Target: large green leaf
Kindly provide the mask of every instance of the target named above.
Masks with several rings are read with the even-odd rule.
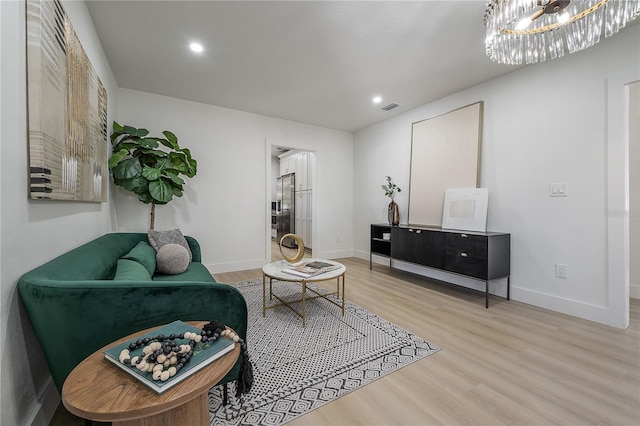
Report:
[[[140,157],[143,155],[145,156],[149,156],[155,159],[156,158],[166,157],[168,154],[160,149],[145,148],[140,147],[136,150],[138,154],[137,156]]]
[[[161,170],[175,168],[172,159],[169,157],[164,157],[166,158],[161,158],[157,160],[156,167]]]
[[[126,159],[118,163],[112,170],[114,177],[118,179],[128,179],[133,177],[141,173],[142,167],[139,160],[135,157]]]
[[[129,151],[134,150],[139,148],[139,146],[135,141],[129,140],[123,140],[117,144],[117,147],[114,147],[114,152],[117,148],[118,149],[120,150],[125,149]]]
[[[170,171],[165,171],[164,175],[169,178],[172,182],[181,187],[185,184],[185,181],[176,174]]]
[[[138,193],[138,199],[142,202],[146,204],[148,204],[154,201],[152,197],[149,192],[145,192],[143,193]]]
[[[163,203],[166,203],[170,201],[173,195],[173,191],[170,184],[163,179],[159,179],[149,183],[149,193],[153,199]]]
[[[189,169],[187,173],[185,174],[189,177],[194,177],[197,172],[197,162],[195,159],[191,158],[188,162],[189,162]]]
[[[110,137],[110,139],[113,145],[117,145],[118,144],[114,141],[123,134],[120,132],[113,132]]]
[[[160,143],[166,147],[170,149],[174,149],[174,145],[169,141],[168,140],[163,138],[159,138],[158,141]]]
[[[142,138],[146,136],[149,133],[147,129],[141,128],[136,128],[131,126],[125,125],[123,128],[123,133],[127,133],[131,135],[132,136]]]
[[[174,159],[174,163],[176,163],[175,169],[184,174],[188,177],[193,177],[197,172],[197,161],[191,158],[186,160],[183,155],[177,155]]]
[[[142,147],[147,148],[156,148],[159,146],[157,140],[154,138],[142,138],[138,140],[138,144]]]
[[[169,131],[163,131],[162,133],[169,142],[173,144],[173,148],[177,150],[178,148],[179,150],[178,139],[175,134]]]
[[[109,158],[108,165],[109,169],[112,169],[122,160],[130,153],[127,149],[121,149],[118,151],[113,153],[111,157]]]
[[[187,162],[185,160],[183,156],[173,153],[169,155],[171,156],[173,166],[172,168],[176,171],[181,173],[185,173],[189,171],[189,166]]]
[[[179,145],[175,142],[170,141],[172,140],[162,138],[158,140],[159,142],[168,148],[172,150],[177,150],[179,149]]]
[[[142,176],[148,180],[150,181],[154,181],[160,178],[161,172],[161,170],[157,168],[147,167],[143,167],[142,172]]]
[[[136,176],[129,179],[124,179],[120,180],[116,183],[123,187],[127,190],[132,192],[139,193],[146,192],[148,189],[148,181],[141,176]]]

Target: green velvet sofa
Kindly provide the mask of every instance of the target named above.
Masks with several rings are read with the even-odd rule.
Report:
[[[113,280],[119,259],[127,254],[142,241],[147,241],[147,233],[109,233],[70,251],[23,275],[18,283],[20,295],[45,356],[56,387],[61,392],[64,381],[74,367],[90,354],[113,341],[137,331],[178,320],[219,320],[231,327],[246,341],[247,319],[247,306],[242,294],[234,287],[216,282],[201,261],[200,246],[194,238],[186,236],[193,258],[185,272],[177,275],[154,274],[152,280],[134,281]],[[221,382],[225,384],[236,380],[242,362],[240,358],[233,368]]]

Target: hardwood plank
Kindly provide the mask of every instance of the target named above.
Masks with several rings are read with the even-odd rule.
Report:
[[[389,424],[575,424],[601,424],[640,425],[640,300],[630,299],[630,328],[621,330],[525,304],[492,296],[490,309],[484,309],[484,293],[431,280],[376,264],[370,272],[368,262],[360,259],[337,259],[347,266],[346,298],[442,348],[440,352],[408,366],[288,423],[292,425],[348,424],[353,425]],[[217,281],[230,283],[261,277],[261,269],[214,275]]]

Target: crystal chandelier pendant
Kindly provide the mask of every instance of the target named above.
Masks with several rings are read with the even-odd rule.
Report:
[[[611,36],[640,16],[640,0],[488,0],[484,18],[486,33],[485,43],[487,56],[496,62],[515,65],[526,63],[530,64],[556,58],[585,49],[598,43],[603,33],[606,38]]]

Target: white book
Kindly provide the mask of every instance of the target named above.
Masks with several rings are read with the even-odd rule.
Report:
[[[282,272],[304,278],[309,278],[334,270],[341,268],[339,265],[332,264],[320,261],[309,262],[300,264],[289,268],[282,269]]]

